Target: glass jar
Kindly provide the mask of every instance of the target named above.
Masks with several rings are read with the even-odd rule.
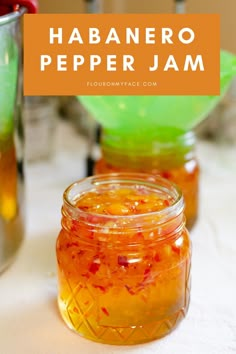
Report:
[[[185,316],[189,307],[191,245],[183,213],[184,203],[181,193],[171,182],[158,176],[151,176],[144,174],[120,173],[89,177],[70,186],[64,193],[64,201],[62,209],[62,229],[58,237],[56,246],[58,267],[59,288],[58,301],[60,312],[68,327],[89,339],[104,343],[122,345],[141,343],[160,338],[171,332]],[[112,210],[112,213],[94,213],[76,206],[79,200],[90,193],[96,194],[100,198],[104,198],[104,192]],[[120,196],[132,201],[134,207],[141,206],[142,214],[122,215],[127,212],[118,203]],[[165,206],[162,210],[151,212],[150,207],[151,203],[146,201],[154,195],[164,201]],[[100,208],[100,202],[95,198],[87,198],[91,206]],[[130,193],[137,193],[143,194],[140,201],[140,195],[130,197]]]
[[[23,125],[21,113],[22,103],[22,63],[21,59],[22,45],[21,20],[27,9],[20,7],[18,11],[8,13],[0,17],[0,80],[1,84],[0,91],[0,272],[6,269],[13,260],[23,240],[24,228],[24,188],[23,157],[23,142],[24,138],[23,131]]]
[[[199,191],[199,165],[195,153],[195,136],[193,132],[189,132],[182,134],[169,137],[160,134],[159,138],[153,141],[143,143],[141,138],[135,145],[129,138],[125,139],[108,133],[103,131],[101,142],[102,156],[95,165],[94,173],[99,174],[115,172],[135,172],[146,173],[154,175],[160,175],[178,185],[182,190],[185,201],[185,213],[187,222],[186,224],[188,229],[191,229],[197,220],[198,213]]]

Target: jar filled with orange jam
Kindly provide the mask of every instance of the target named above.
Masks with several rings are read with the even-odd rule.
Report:
[[[122,138],[117,135],[110,134],[104,130],[102,134],[101,144],[102,154],[102,158],[98,160],[95,166],[94,173],[98,174],[116,172],[135,172],[146,173],[154,175],[160,175],[178,185],[182,190],[185,201],[185,212],[188,229],[191,229],[196,222],[198,213],[199,171],[199,165],[195,153],[195,136],[193,132],[171,136],[160,135],[156,140],[150,139],[150,143],[145,140],[145,144],[140,138],[135,144],[128,138]],[[142,132],[139,134],[142,136]]]
[[[184,202],[180,191],[171,183],[163,178],[141,174],[118,174],[100,175],[84,179],[72,185],[65,191],[62,212],[62,229],[58,237],[56,246],[58,267],[58,280],[59,284],[58,301],[60,312],[68,327],[88,339],[104,343],[122,345],[142,343],[163,337],[172,331],[186,315],[189,306],[190,286],[190,271],[191,249],[189,236],[185,226],[185,219],[183,213]]]

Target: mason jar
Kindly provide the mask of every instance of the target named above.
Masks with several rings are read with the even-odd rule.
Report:
[[[134,143],[127,138],[125,139],[117,135],[111,134],[104,130],[102,134],[101,145],[102,157],[96,162],[94,172],[96,174],[116,172],[135,172],[146,173],[154,175],[159,175],[171,181],[179,186],[182,190],[185,201],[185,213],[187,222],[186,224],[188,229],[192,228],[197,220],[199,199],[199,165],[195,151],[195,144],[196,140],[193,132],[189,132],[169,137],[159,135],[158,139],[142,142],[141,137],[138,143]]]
[[[58,304],[61,315],[68,327],[82,336],[91,340],[104,343],[122,345],[142,343],[163,337],[172,331],[184,318],[188,310],[190,295],[190,276],[191,246],[188,232],[185,227],[184,204],[180,190],[169,181],[158,176],[134,173],[119,173],[90,177],[79,181],[68,187],[64,193],[62,211],[62,229],[58,237],[56,248],[58,268]]]

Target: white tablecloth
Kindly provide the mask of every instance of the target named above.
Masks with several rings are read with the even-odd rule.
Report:
[[[60,124],[57,134],[55,158],[49,162],[38,162],[27,167],[27,233],[25,241],[14,264],[0,276],[0,354],[106,354],[116,354],[120,353],[131,354],[226,354],[236,353],[236,189],[236,148],[200,142],[198,146],[198,154],[202,168],[201,183],[201,205],[199,221],[192,232],[193,250],[192,284],[191,303],[188,316],[174,332],[161,340],[142,345],[126,347],[118,347],[94,343],[80,337],[68,329],[59,316],[56,303],[57,287],[55,257],[55,242],[60,226],[60,210],[63,191],[70,183],[84,175],[84,159],[86,148],[84,140],[73,133],[70,127]]]

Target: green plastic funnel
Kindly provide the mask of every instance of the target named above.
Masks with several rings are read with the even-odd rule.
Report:
[[[80,96],[78,97],[82,103],[99,123],[106,129],[110,131],[114,131],[119,135],[127,136],[127,135],[135,137],[135,140],[142,136],[146,135],[148,140],[157,137],[160,133],[168,136],[175,135],[191,130],[207,117],[208,113],[215,107],[227,90],[234,75],[236,75],[236,56],[222,50],[221,53],[221,68],[220,72],[221,92],[221,96]]]

